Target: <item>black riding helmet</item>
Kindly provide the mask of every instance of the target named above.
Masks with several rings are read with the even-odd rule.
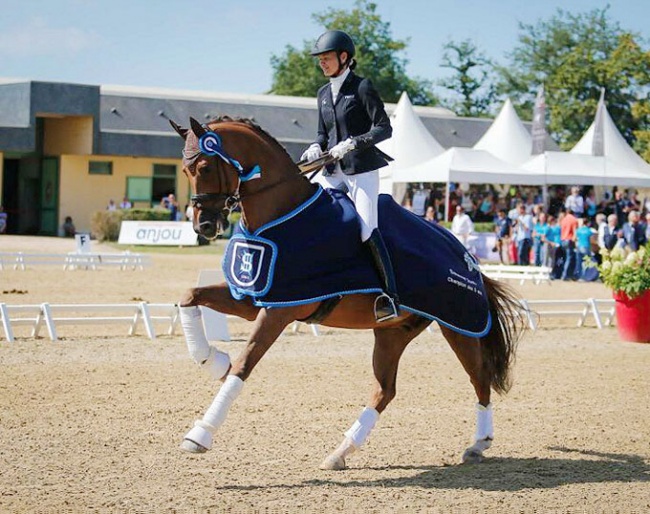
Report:
[[[348,55],[348,60],[351,60],[355,54],[355,46],[351,37],[345,32],[338,30],[330,30],[323,33],[316,41],[311,51],[311,55],[316,56],[331,51],[336,51],[339,56],[344,50]]]

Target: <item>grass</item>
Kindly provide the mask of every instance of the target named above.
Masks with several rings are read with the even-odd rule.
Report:
[[[121,245],[116,242],[107,242],[102,243],[112,247],[118,252],[126,251],[131,251],[132,253],[153,254],[172,254],[195,255],[222,255],[229,240],[219,239],[204,246],[167,246],[145,245]]]

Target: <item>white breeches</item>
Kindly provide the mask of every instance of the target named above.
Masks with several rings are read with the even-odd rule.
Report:
[[[378,224],[378,212],[377,203],[380,183],[379,178],[379,172],[376,170],[348,176],[343,173],[338,163],[332,176],[324,176],[320,171],[312,181],[319,184],[325,188],[340,189],[343,184],[347,187],[348,195],[355,204],[361,223],[361,240],[366,241],[370,236],[373,230],[377,228]]]

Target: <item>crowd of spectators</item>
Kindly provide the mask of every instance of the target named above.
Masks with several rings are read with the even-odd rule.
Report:
[[[578,280],[591,279],[583,264],[585,257],[598,262],[600,249],[619,247],[635,250],[650,241],[650,196],[640,201],[636,191],[617,188],[605,192],[599,201],[593,188],[574,186],[568,189],[561,186],[550,188],[545,202],[540,188],[512,187],[504,191],[491,186],[474,186],[451,184],[447,216],[445,210],[444,191],[422,188],[409,192],[406,207],[433,222],[452,220],[451,231],[465,243],[475,221],[493,223],[496,239],[494,250],[503,264],[548,266],[553,269],[552,278],[564,280]]]

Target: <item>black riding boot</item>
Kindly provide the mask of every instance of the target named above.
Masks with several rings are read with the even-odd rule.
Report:
[[[374,229],[370,237],[365,243],[369,248],[377,270],[383,283],[383,288],[385,292],[376,298],[374,307],[376,319],[379,323],[399,316],[399,304],[396,285],[395,278],[389,254],[383,239],[378,229]]]

